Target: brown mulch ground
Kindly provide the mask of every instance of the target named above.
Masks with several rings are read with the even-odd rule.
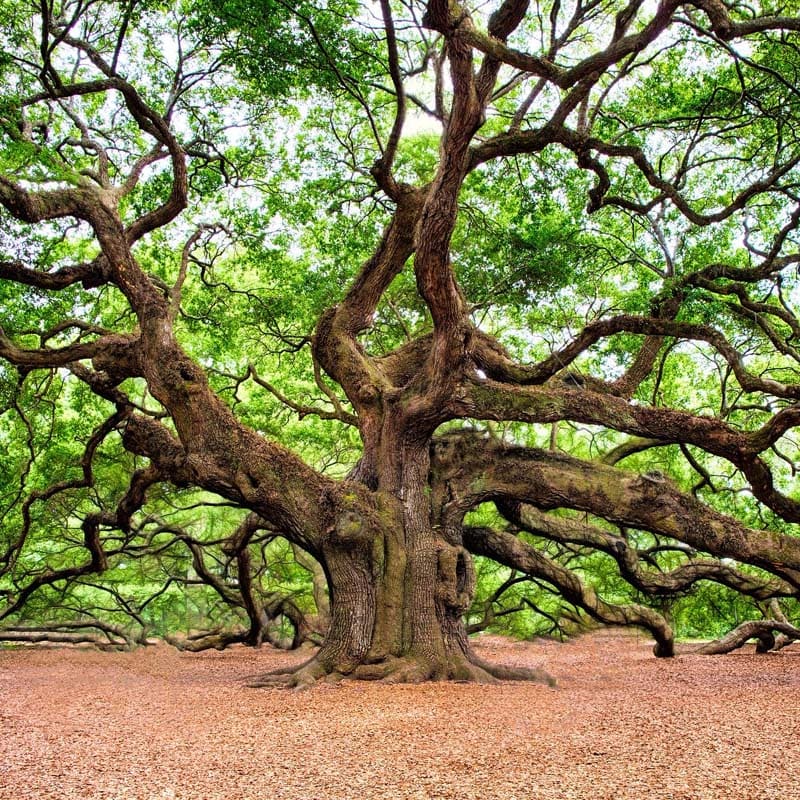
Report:
[[[246,677],[303,657],[269,650],[179,655],[165,645],[123,654],[70,649],[0,649],[0,799],[48,798],[321,800],[493,799],[513,800],[626,799],[792,800],[800,797],[800,649],[797,645],[780,653],[761,656],[748,652],[719,657],[684,656],[656,661],[645,638],[600,632],[563,645],[550,642],[512,643],[495,637],[482,639],[481,655],[501,662],[545,667],[559,678],[558,689],[529,684],[392,686],[353,683],[301,692],[244,687]]]

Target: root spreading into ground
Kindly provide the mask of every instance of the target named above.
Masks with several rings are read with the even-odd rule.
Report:
[[[13,800],[30,798],[264,800],[500,800],[640,799],[713,800],[800,799],[800,645],[772,654],[756,655],[752,648],[722,657],[692,655],[687,645],[676,659],[655,659],[648,639],[602,632],[564,644],[540,642],[517,643],[489,636],[478,641],[481,658],[514,666],[543,667],[559,679],[555,689],[537,683],[388,685],[360,682],[319,685],[306,692],[247,688],[251,676],[303,661],[309,654],[235,648],[221,653],[181,654],[164,645],[127,653],[101,653],[89,650],[20,648],[0,650],[0,799]]]

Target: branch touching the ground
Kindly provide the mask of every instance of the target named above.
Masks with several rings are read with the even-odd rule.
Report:
[[[591,587],[585,586],[574,572],[560,565],[514,535],[503,531],[467,526],[463,529],[465,545],[472,553],[488,557],[506,566],[547,582],[554,586],[567,601],[589,613],[592,617],[605,624],[643,627],[651,632],[656,641],[654,651],[657,656],[670,658],[674,653],[674,636],[671,628],[662,615],[652,609],[636,604],[617,606],[602,601]]]
[[[752,620],[742,623],[719,640],[709,643],[693,651],[694,654],[707,655],[714,655],[725,654],[741,647],[749,640],[754,638],[758,640],[757,652],[767,652],[775,646],[775,633],[782,634],[792,641],[800,640],[800,629],[785,621],[773,619],[763,619],[761,620]]]
[[[97,619],[82,619],[71,621],[22,625],[5,625],[0,628],[0,641],[19,643],[90,644],[100,649],[130,650],[137,646],[148,644],[143,632],[135,635],[125,628]],[[91,632],[98,631],[101,635]]]

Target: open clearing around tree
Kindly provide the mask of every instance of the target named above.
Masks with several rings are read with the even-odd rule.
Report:
[[[519,643],[485,636],[478,647],[481,656],[512,664],[546,667],[560,679],[557,690],[534,684],[469,685],[459,684],[388,685],[351,683],[299,692],[245,688],[248,676],[304,658],[266,648],[258,652],[236,648],[222,653],[180,654],[164,645],[123,654],[64,649],[21,649],[0,651],[0,799],[34,798],[258,798],[262,800],[453,798],[512,799],[627,798],[712,799],[800,798],[796,766],[800,757],[800,650],[795,646],[778,653],[757,656],[751,650],[722,657],[683,655],[673,659],[653,659],[647,639],[603,632],[564,644],[549,642]]]

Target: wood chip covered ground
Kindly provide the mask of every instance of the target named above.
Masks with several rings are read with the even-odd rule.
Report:
[[[559,678],[559,688],[513,683],[488,686],[461,684],[391,685],[348,683],[300,692],[245,687],[247,677],[303,659],[304,654],[237,648],[222,653],[180,654],[164,645],[123,654],[61,648],[0,649],[0,799],[13,800],[32,798],[264,800],[495,800],[624,800],[702,800],[792,800],[800,796],[800,645],[775,654],[757,655],[751,649],[718,658],[684,654],[672,660],[655,660],[646,638],[602,632],[564,644],[482,638],[480,656],[507,663],[544,667]]]

